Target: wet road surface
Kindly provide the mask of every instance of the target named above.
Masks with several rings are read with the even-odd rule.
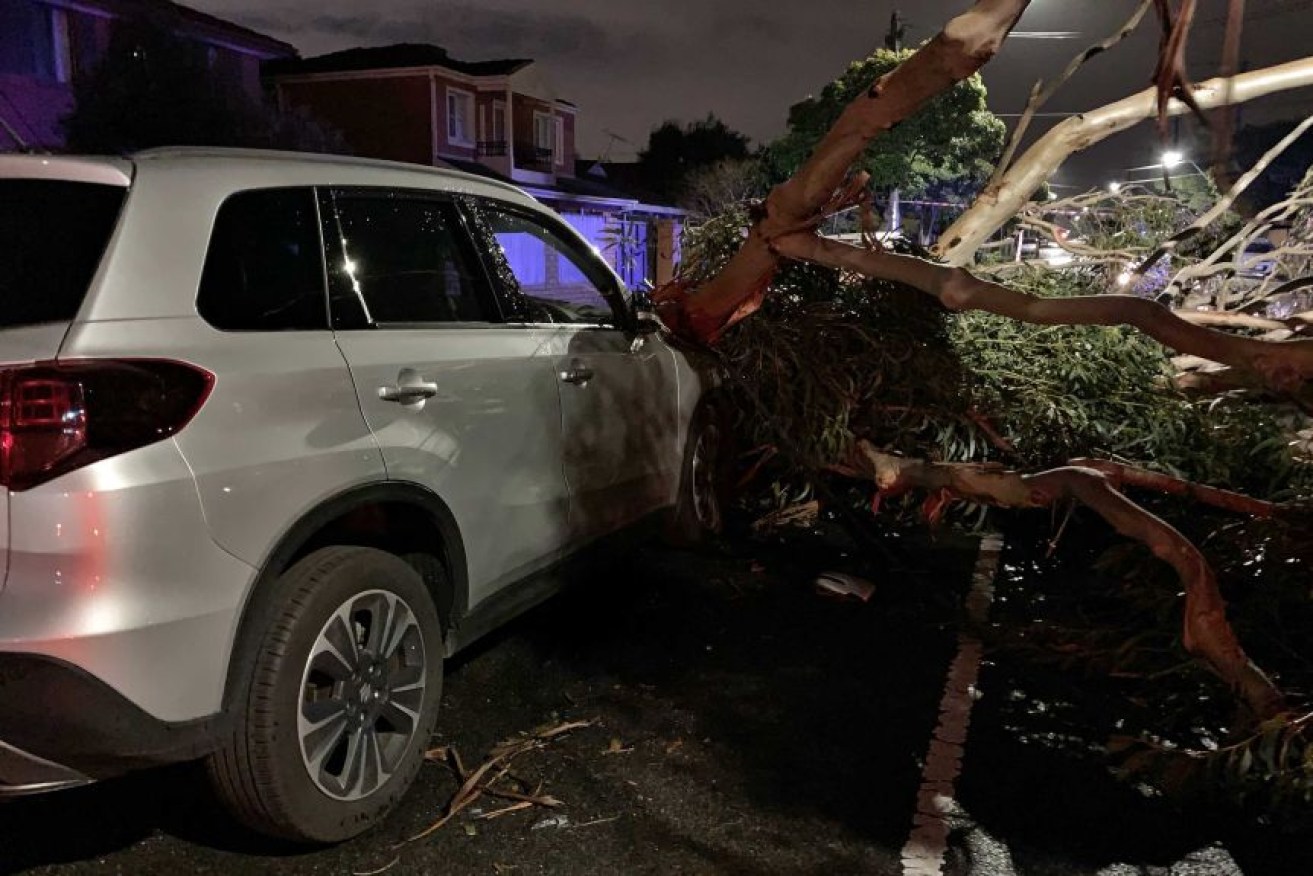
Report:
[[[976,553],[974,540],[947,537],[909,551],[907,568],[875,576],[876,596],[866,605],[818,597],[810,583],[830,558],[824,550],[751,548],[709,557],[651,547],[591,574],[585,584],[530,613],[448,664],[437,745],[453,746],[471,766],[498,742],[545,725],[571,720],[597,721],[516,762],[517,775],[566,803],[561,809],[514,812],[492,820],[475,818],[504,804],[482,801],[422,842],[397,845],[437,819],[459,783],[442,764],[429,764],[404,804],[379,829],[337,848],[308,850],[269,844],[246,835],[219,815],[192,766],[142,774],[95,787],[0,805],[0,872],[50,874],[422,874],[901,874],[916,798]],[[1217,876],[1313,873],[1313,844],[1183,813],[1112,779],[1099,757],[1082,757],[1028,740],[1010,691],[1045,689],[1031,669],[987,657],[981,669],[944,874],[1088,874],[1100,876]]]

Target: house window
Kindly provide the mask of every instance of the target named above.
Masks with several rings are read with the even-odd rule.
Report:
[[[472,93],[451,88],[447,88],[447,109],[448,143],[470,146],[474,144],[474,98]]]
[[[554,126],[554,130],[553,149],[557,165],[565,165],[567,157],[564,142],[564,119],[558,115],[553,118]]]
[[[501,102],[494,102],[492,109],[492,135],[490,139],[494,141],[504,143],[507,139],[506,110],[506,105]]]
[[[541,113],[534,113],[534,137],[533,144],[540,157],[549,158],[552,153],[555,142],[555,133],[552,116]]]

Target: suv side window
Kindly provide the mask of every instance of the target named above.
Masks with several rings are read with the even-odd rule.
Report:
[[[319,224],[314,192],[309,188],[251,190],[231,195],[218,209],[198,291],[197,308],[202,318],[217,329],[231,331],[327,330],[328,325]]]
[[[480,210],[507,269],[499,272],[518,287],[507,291],[523,296],[529,310],[530,321],[616,325],[619,318],[611,301],[616,282],[593,255],[540,219],[523,212],[484,201]]]
[[[326,225],[329,284],[335,325],[340,328],[391,324],[491,322],[499,319],[482,270],[473,254],[456,207],[445,200],[399,192],[351,190],[331,193]]]

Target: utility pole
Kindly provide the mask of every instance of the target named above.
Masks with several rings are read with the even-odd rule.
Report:
[[[884,46],[891,51],[900,51],[903,46],[903,41],[906,31],[906,27],[903,22],[900,11],[896,9],[891,14],[889,30],[885,38]]]
[[[885,37],[884,44],[886,49],[896,52],[902,49],[907,28],[902,19],[900,11],[896,9],[891,14],[889,30]],[[889,207],[887,211],[887,217],[890,232],[898,230],[902,223],[901,214],[900,191],[895,187],[889,194]]]

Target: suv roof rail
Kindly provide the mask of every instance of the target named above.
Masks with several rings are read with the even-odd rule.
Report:
[[[472,180],[521,195],[525,194],[518,187],[503,181],[455,169],[388,160],[333,154],[249,148],[192,146],[168,146],[145,149],[126,156],[132,160],[207,159],[283,161],[308,162],[342,166],[367,167],[424,174],[451,179]]]

